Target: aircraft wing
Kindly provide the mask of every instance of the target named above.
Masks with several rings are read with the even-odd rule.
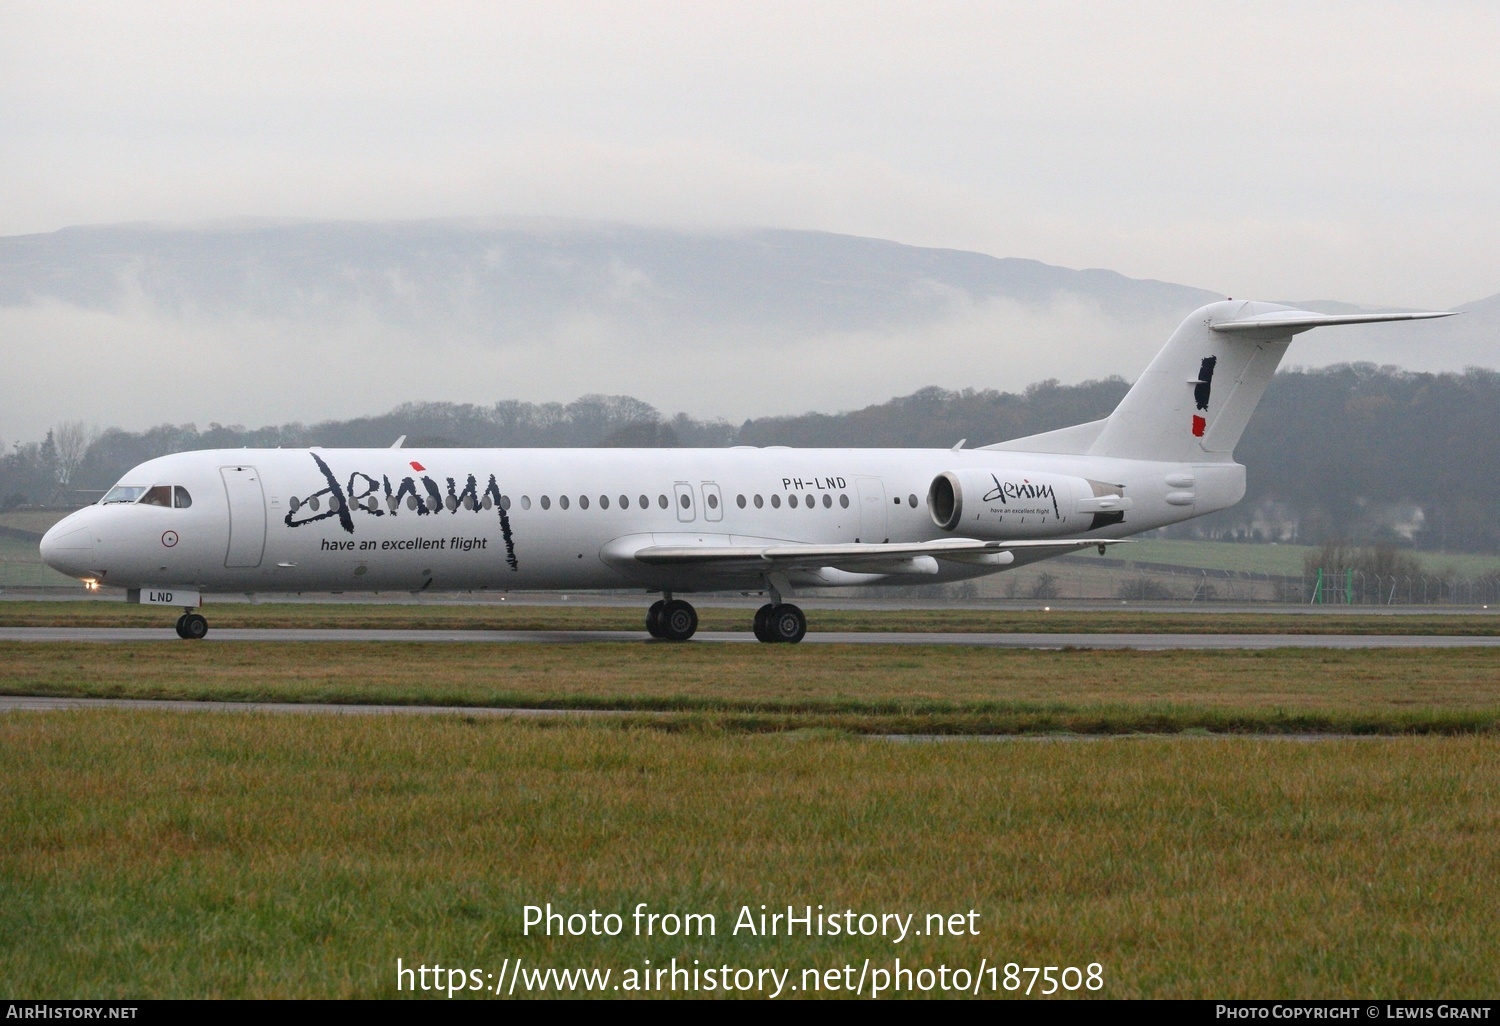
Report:
[[[1117,539],[1085,539],[986,541],[967,539],[944,539],[925,543],[838,544],[767,543],[763,544],[646,545],[630,554],[636,561],[653,566],[672,566],[743,571],[780,572],[831,567],[852,572],[890,574],[937,574],[937,559],[999,567],[1015,561],[1015,549],[1053,554],[1121,542]]]

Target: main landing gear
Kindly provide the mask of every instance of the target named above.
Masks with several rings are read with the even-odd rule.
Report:
[[[208,623],[205,617],[190,610],[183,613],[176,622],[176,631],[179,637],[188,640],[202,640],[208,632]]]
[[[672,641],[686,641],[696,632],[698,624],[698,615],[692,605],[682,600],[673,600],[668,592],[667,597],[656,602],[649,608],[646,619],[646,625],[648,632],[652,637]]]
[[[807,620],[802,610],[794,604],[774,601],[764,605],[755,613],[753,627],[755,638],[764,643],[796,643],[802,640],[807,630]],[[667,592],[666,597],[650,605],[646,618],[646,629],[653,638],[674,641],[686,641],[697,631],[698,616],[691,604],[671,597]]]
[[[761,606],[755,614],[753,628],[756,639],[765,643],[796,643],[802,640],[807,630],[806,617],[800,608],[793,604],[772,602]]]

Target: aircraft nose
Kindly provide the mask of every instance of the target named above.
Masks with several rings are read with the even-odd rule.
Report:
[[[88,527],[79,525],[70,518],[49,529],[39,543],[41,558],[48,566],[70,576],[86,576],[88,569],[85,565],[94,553],[94,540],[92,531]]]

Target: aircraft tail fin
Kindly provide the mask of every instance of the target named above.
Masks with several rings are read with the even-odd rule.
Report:
[[[1327,315],[1261,302],[1223,301],[1196,310],[1178,328],[1083,452],[1089,455],[1180,462],[1228,461],[1294,335],[1321,326],[1432,318],[1450,315],[1442,312],[1422,312]]]

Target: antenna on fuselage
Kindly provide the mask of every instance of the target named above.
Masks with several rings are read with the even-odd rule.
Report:
[[[389,447],[392,449],[401,449],[407,437],[404,433]]]

